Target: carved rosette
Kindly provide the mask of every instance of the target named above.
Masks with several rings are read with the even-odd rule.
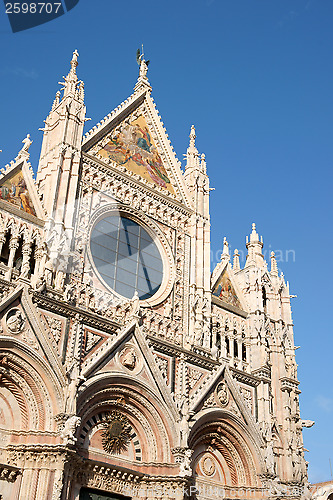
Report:
[[[102,434],[102,444],[105,451],[109,453],[119,453],[126,450],[130,441],[131,437],[132,428],[127,417],[119,411],[115,410],[107,415],[107,420],[104,424],[104,430]]]

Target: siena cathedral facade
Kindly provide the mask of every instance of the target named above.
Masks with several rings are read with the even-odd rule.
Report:
[[[139,75],[133,94],[83,136],[86,113],[83,82],[77,76],[78,54],[75,50],[62,92],[58,91],[45,123],[43,141],[35,179],[29,159],[30,135],[25,138],[17,157],[1,170],[0,193],[0,498],[4,500],[211,499],[247,498],[306,499],[310,497],[301,428],[314,423],[301,418],[289,289],[272,252],[269,264],[263,259],[263,243],[254,224],[246,243],[247,259],[242,269],[237,249],[232,257],[225,239],[220,263],[210,272],[210,241],[209,182],[204,155],[197,152],[194,126],[191,130],[184,169],[176,157],[152,97],[144,56],[138,53]]]

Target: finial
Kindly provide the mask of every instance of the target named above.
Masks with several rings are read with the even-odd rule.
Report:
[[[278,276],[278,268],[274,251],[272,251],[270,255],[271,261],[271,270],[270,272],[271,276]]]
[[[240,262],[238,249],[236,249],[234,250],[233,263],[233,270],[236,272],[240,270]]]
[[[221,260],[225,260],[225,259],[229,260],[230,257],[229,252],[229,245],[226,239],[226,237],[224,237],[223,242],[223,251],[221,255]]]
[[[259,236],[256,230],[256,224],[254,223],[252,223],[252,233],[250,235],[250,242],[259,242]]]
[[[189,138],[190,136],[190,143],[188,148],[187,149],[186,158],[187,160],[186,169],[191,168],[196,168],[200,169],[200,159],[198,151],[195,144],[196,136],[195,126],[193,125],[192,124]],[[205,167],[205,160],[204,164],[201,166]],[[206,159],[204,157],[203,160],[204,160]]]
[[[252,231],[250,234],[250,238],[246,237],[246,246],[248,250],[248,254],[246,260],[245,267],[247,267],[251,264],[256,263],[261,269],[264,265],[264,258],[262,254],[263,242],[263,238],[260,239],[258,234],[256,230],[256,224],[252,222]]]

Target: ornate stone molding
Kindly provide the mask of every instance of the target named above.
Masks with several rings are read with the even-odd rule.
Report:
[[[291,379],[286,377],[282,377],[281,379],[280,377],[281,386],[281,390],[283,391],[287,391],[289,392],[293,390],[297,392],[297,393],[301,393],[300,392],[298,388],[300,382],[294,379]]]
[[[77,314],[81,321],[88,326],[96,328],[109,333],[116,333],[121,324],[115,321],[100,317],[100,315],[89,312],[77,307],[70,305],[65,302],[44,295],[37,292],[33,292],[33,301],[42,308],[64,316],[74,318]]]

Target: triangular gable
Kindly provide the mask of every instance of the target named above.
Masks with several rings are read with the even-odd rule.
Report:
[[[29,169],[30,164],[24,159],[18,160],[8,169],[0,180],[0,199],[3,203],[2,207],[10,209],[15,207],[21,215],[25,214],[43,219],[44,217],[44,213],[39,199],[30,168]]]
[[[246,310],[246,306],[242,297],[242,295],[235,281],[234,277],[233,272],[229,263],[227,263],[220,273],[216,274],[214,280],[212,284],[212,294],[217,297],[222,301],[227,304],[231,305],[240,309]]]
[[[83,152],[97,157],[121,170],[126,170],[141,179],[146,181],[149,186],[157,188],[163,193],[168,194],[191,207],[191,202],[188,190],[185,184],[179,162],[173,150],[153,100],[148,92],[146,91],[136,92],[85,135],[82,146]]]
[[[57,345],[50,332],[46,332],[38,312],[32,301],[27,289],[26,285],[20,285],[10,293],[0,305],[0,322],[2,330],[2,337],[15,339],[24,348],[29,347],[40,355],[48,364],[61,384],[65,386],[65,374],[57,353]]]
[[[246,424],[250,429],[252,435],[256,435],[261,442],[263,437],[259,434],[256,422],[237,384],[234,380],[228,368],[223,366],[215,372],[209,383],[205,380],[201,391],[198,391],[196,397],[192,396],[189,411],[197,414],[196,418],[200,418],[202,411],[216,410],[216,408],[220,408],[236,416]]]
[[[87,379],[101,372],[122,373],[126,376],[130,377],[134,376],[136,380],[140,380],[156,392],[165,402],[176,420],[178,418],[178,414],[175,403],[171,395],[167,382],[164,378],[152,352],[148,346],[137,324],[137,320],[132,320],[116,337],[105,342],[94,352],[92,357],[87,356],[86,360],[82,363],[82,375]]]

